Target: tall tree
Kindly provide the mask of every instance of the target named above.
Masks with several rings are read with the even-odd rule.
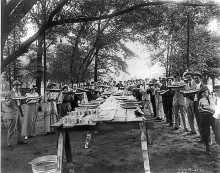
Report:
[[[70,13],[67,11],[71,11],[71,7],[75,7],[79,4],[83,4],[84,2],[75,1],[61,0],[51,12],[45,23],[41,27],[37,32],[23,43],[21,45],[16,51],[7,57],[1,57],[2,66],[0,67],[3,69],[11,62],[23,54],[28,51],[29,46],[36,40],[40,37],[49,29],[55,26],[62,25],[70,23],[74,24],[75,23],[93,21],[107,19],[129,13],[135,10],[139,10],[143,8],[147,13],[151,14],[149,9],[146,7],[153,6],[158,6],[169,3],[176,4],[184,6],[205,6],[211,4],[206,4],[196,3],[192,4],[186,3],[176,3],[172,1],[164,1],[152,2],[138,1],[127,3],[122,2],[124,1],[111,1],[107,3],[107,1],[103,0],[102,4],[111,4],[107,9],[103,15],[95,16],[82,16],[80,12],[76,10],[75,13]],[[5,46],[5,42],[8,36],[13,29],[16,24],[19,23],[30,10],[34,5],[38,1],[34,0],[10,0],[7,4],[6,0],[2,0],[1,10],[3,15],[2,16],[2,45],[1,50],[3,50]]]

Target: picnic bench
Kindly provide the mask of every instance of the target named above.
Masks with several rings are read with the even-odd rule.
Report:
[[[58,143],[58,150],[57,154],[58,162],[58,173],[62,173],[63,171],[63,157],[65,152],[67,164],[68,165],[69,173],[74,173],[74,166],[72,158],[71,145],[71,141],[69,135],[69,130],[78,130],[83,125],[83,129],[87,130],[87,134],[86,139],[85,148],[88,148],[89,141],[91,140],[91,131],[95,131],[99,129],[99,125],[100,123],[105,124],[103,123],[110,124],[126,124],[130,123],[139,125],[139,127],[141,131],[141,141],[142,151],[144,163],[144,172],[146,173],[150,173],[150,169],[148,151],[148,142],[147,144],[148,136],[147,129],[152,127],[151,123],[147,121],[144,121],[142,117],[137,117],[134,112],[134,109],[125,109],[121,107],[120,106],[120,100],[116,100],[117,96],[115,96],[111,95],[104,103],[99,106],[100,109],[102,114],[106,115],[106,118],[96,119],[94,119],[93,123],[88,125],[76,124],[62,124],[61,122],[57,122],[51,126],[57,129]],[[129,99],[134,99],[134,97],[132,96],[128,96]]]

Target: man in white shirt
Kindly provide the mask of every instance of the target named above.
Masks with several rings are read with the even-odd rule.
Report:
[[[140,87],[140,91],[142,94],[142,103],[144,107],[144,113],[148,115],[151,115],[152,113],[152,108],[150,100],[150,96],[149,92],[148,92],[150,88],[149,87],[149,86],[144,83],[146,82],[143,82],[143,86]]]
[[[21,85],[21,83],[17,80],[15,80],[12,85],[13,87],[12,91],[6,95],[5,99],[5,103],[7,107],[9,115],[8,118],[10,123],[8,128],[7,141],[7,145],[9,150],[12,150],[13,148],[12,144],[13,144],[14,135],[16,135],[17,139],[17,144],[20,145],[27,144],[23,142],[21,134],[22,128],[22,122],[21,117],[23,117],[23,116],[21,108],[21,104],[20,100],[11,99],[17,97],[21,97],[21,94],[19,90]],[[17,129],[17,134],[16,132]]]
[[[186,102],[187,114],[189,123],[191,130],[189,134],[196,134],[196,132],[194,124],[194,94],[190,94],[186,96]],[[187,72],[186,74],[185,72],[185,76],[187,80],[187,84],[185,88],[185,90],[190,90],[195,88],[196,86],[196,84],[192,78],[192,74],[191,72]]]
[[[215,126],[215,120],[213,116],[213,115],[215,112],[216,107],[217,103],[217,98],[213,96],[211,96],[209,91],[208,88],[209,87],[203,86],[200,91],[200,95],[201,93],[203,97],[199,100],[199,104],[198,109],[200,113],[201,123],[202,136],[202,140],[205,144],[207,153],[208,152],[210,152],[209,147],[211,139],[210,136],[210,126],[211,126],[213,130],[215,135],[216,135]]]
[[[186,124],[185,117],[186,119],[186,109],[185,105],[186,107],[185,99],[183,95],[180,91],[182,89],[178,88],[177,89],[173,89],[175,92],[173,99],[173,104],[175,119],[175,126],[173,130],[178,130],[179,124],[179,112],[180,110],[180,114],[182,118],[184,128],[187,133],[188,131]],[[173,85],[183,85],[185,84],[181,79],[181,77],[178,73],[176,76],[176,82],[173,83]]]
[[[198,109],[199,101],[202,97],[201,93],[196,93],[194,96],[194,109],[195,117],[197,122],[198,128],[200,135],[200,137],[202,136],[201,133],[202,133],[201,126],[201,115],[200,117]],[[193,74],[193,78],[195,82],[195,86],[194,89],[201,89],[201,87],[205,86],[201,81],[201,75],[202,77],[201,73],[197,72],[194,72]],[[201,142],[202,142],[202,138],[201,137]]]

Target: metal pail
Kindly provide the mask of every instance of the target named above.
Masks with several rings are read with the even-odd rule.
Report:
[[[35,159],[34,159],[30,162],[28,163],[32,165],[32,169],[33,173],[57,173],[58,164],[57,163],[57,155],[47,155],[49,156],[45,156],[39,157]]]

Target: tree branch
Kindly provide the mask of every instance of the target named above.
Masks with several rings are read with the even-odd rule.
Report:
[[[18,4],[19,4],[20,0],[10,0],[6,6],[6,10],[8,15],[15,9]]]
[[[63,7],[68,1],[69,0],[62,0],[57,6],[51,13],[48,19],[48,22],[52,21],[54,17]]]
[[[62,0],[62,1],[57,7],[55,10],[53,10],[49,17],[48,22],[47,22],[40,28],[36,34],[35,34],[22,44],[21,45],[19,49],[2,61],[1,68],[2,66],[1,71],[11,62],[24,53],[27,52],[29,45],[35,41],[37,39],[48,29],[54,26],[61,25],[67,23],[75,23],[92,21],[99,20],[108,19],[128,13],[132,11],[137,10],[142,7],[158,5],[171,4],[173,4],[185,6],[194,6],[192,7],[201,6],[218,6],[214,4],[199,4],[183,3],[179,3],[171,1],[156,2],[152,2],[142,3],[125,9],[108,15],[104,15],[93,17],[78,17],[66,19],[64,19],[56,21],[52,21],[52,20],[58,11],[62,9],[62,7],[69,1],[67,0]],[[37,0],[23,0],[23,6],[25,1],[28,5],[22,10],[22,15],[19,15],[19,19],[20,20],[16,19],[16,23],[20,21],[27,13],[32,7]],[[6,40],[7,37],[11,30],[4,29],[5,25],[4,24],[2,31],[2,43],[4,43],[4,39]],[[13,14],[16,14],[15,10]],[[13,21],[15,20],[14,18]]]
[[[9,30],[5,32],[7,33],[6,36],[8,36],[8,35],[13,29],[21,20],[30,10],[36,2],[38,0],[22,0],[16,7],[13,12],[9,14],[9,22],[10,20],[9,26]],[[5,36],[4,34],[3,36]]]
[[[53,21],[50,23],[50,27],[58,25],[61,25],[65,23],[72,23],[85,22],[99,20],[107,19],[122,15],[138,9],[142,7],[151,6],[157,6],[167,4],[173,4],[185,6],[190,6],[194,7],[201,6],[218,6],[214,4],[201,4],[183,3],[179,3],[171,1],[163,1],[161,2],[151,2],[143,3],[136,5],[133,6],[117,12],[107,15],[102,15],[94,17],[77,17],[66,19],[59,20],[57,21]]]

